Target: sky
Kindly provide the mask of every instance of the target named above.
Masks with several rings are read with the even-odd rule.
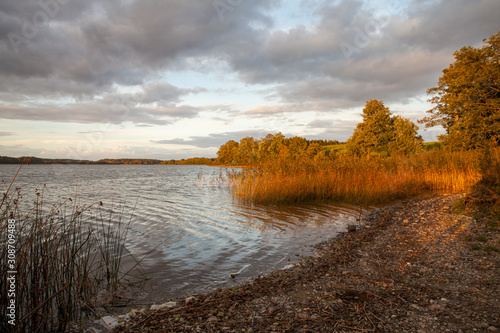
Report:
[[[417,121],[433,106],[428,101],[427,89],[436,86],[442,71],[454,61],[453,53],[465,46],[481,47],[482,40],[500,31],[500,0],[406,0],[398,1],[364,0],[281,0],[1,0],[0,5],[0,155],[97,160],[103,158],[137,158],[176,159],[192,157],[215,157],[219,146],[228,141],[250,136],[257,139],[273,133],[316,139],[346,140],[351,136],[366,102],[371,99],[382,100],[392,113]],[[426,141],[433,141],[443,129],[420,126],[419,132]]]

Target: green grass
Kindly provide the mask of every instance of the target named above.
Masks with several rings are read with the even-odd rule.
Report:
[[[325,146],[322,148],[330,152],[343,153],[341,152],[345,151],[346,144],[340,144],[336,145],[331,145]]]
[[[483,235],[480,235],[476,237],[477,241],[482,242],[486,242],[488,241],[487,237]]]
[[[452,213],[457,215],[461,215],[465,213],[466,211],[466,207],[465,202],[463,198],[460,199],[453,203],[452,208]]]
[[[497,247],[488,245],[485,245],[483,249],[484,251],[489,252],[500,252],[500,251]]]
[[[423,143],[425,151],[426,150],[431,150],[437,148],[441,148],[441,143],[438,141],[435,141],[431,142],[425,142]]]
[[[480,250],[481,248],[481,246],[477,244],[473,244],[472,246],[471,244],[471,249],[474,250]]]

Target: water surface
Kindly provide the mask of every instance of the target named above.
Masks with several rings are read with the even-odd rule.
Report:
[[[271,271],[281,269],[312,253],[312,245],[330,238],[346,230],[346,224],[355,223],[361,211],[355,206],[326,204],[281,206],[256,206],[239,202],[233,198],[227,186],[218,179],[225,174],[225,169],[205,166],[135,165],[31,165],[22,167],[14,186],[21,187],[26,201],[33,200],[35,188],[44,189],[44,203],[59,203],[69,197],[76,198],[79,204],[90,204],[102,201],[104,208],[121,212],[123,221],[131,220],[126,247],[137,258],[143,258],[141,266],[148,279],[135,296],[136,304],[145,304],[164,301],[169,298],[209,291],[217,287],[230,286]],[[19,165],[0,165],[0,180],[7,182],[0,185],[0,192],[4,193]],[[235,279],[230,277],[230,273],[239,273]]]

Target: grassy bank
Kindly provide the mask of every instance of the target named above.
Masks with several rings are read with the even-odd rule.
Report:
[[[463,192],[468,190],[482,179],[486,169],[493,176],[499,172],[494,166],[500,163],[500,150],[496,148],[488,152],[478,151],[447,151],[438,149],[427,151],[407,157],[393,157],[368,159],[336,155],[320,160],[305,157],[293,160],[279,158],[268,163],[246,168],[241,172],[234,173],[230,178],[230,187],[235,197],[241,200],[261,204],[269,203],[274,204],[310,201],[338,201],[351,203],[374,204],[383,203],[406,198],[433,191]]]

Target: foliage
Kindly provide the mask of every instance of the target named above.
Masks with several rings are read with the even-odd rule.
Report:
[[[422,138],[417,134],[418,127],[411,121],[398,116],[393,117],[389,109],[384,105],[382,101],[374,100],[369,100],[363,110],[363,122],[358,124],[352,136],[347,142],[346,149],[349,155],[361,157],[366,156],[370,157],[371,153],[405,155],[415,153],[422,150]]]
[[[487,190],[498,195],[500,191],[500,73],[500,32],[490,37],[483,48],[466,47],[455,53],[456,62],[444,70],[438,87],[429,89],[429,94],[436,95],[430,101],[437,105],[428,112],[432,115],[422,120],[427,126],[442,125],[448,133],[440,138],[440,142],[424,145],[417,131],[418,127],[411,121],[392,114],[382,101],[368,100],[363,111],[363,120],[357,127],[345,146],[314,144],[300,137],[285,138],[280,132],[257,141],[257,151],[251,164],[245,155],[233,155],[231,159],[252,166],[233,176],[231,186],[236,197],[257,203],[288,203],[312,200],[332,200],[350,202],[378,203],[411,196],[434,190],[456,191],[464,192],[480,181],[487,186]],[[364,158],[373,154],[385,157],[371,160]],[[468,151],[471,148],[485,148]]]
[[[393,122],[389,109],[380,101],[376,100],[369,100],[362,112],[363,121],[357,125],[352,137],[348,140],[346,148],[349,154],[357,156],[370,156],[370,152],[379,152],[383,150],[387,150],[388,144],[394,139]]]
[[[424,142],[423,145],[424,149],[428,151],[429,150],[440,148],[441,148],[441,143],[438,141],[434,141],[430,142]]]
[[[492,144],[496,146],[500,144],[500,32],[482,41],[486,44],[482,48],[466,47],[454,53],[456,61],[447,68],[443,70],[443,74],[438,81],[438,86],[428,90],[428,95],[434,95],[429,101],[435,104],[434,108],[428,111],[429,116],[420,121],[428,127],[440,125],[445,128],[447,134],[440,137],[440,141],[446,146],[456,149],[468,149],[482,147]]]
[[[496,149],[489,147],[485,152],[481,160],[481,165],[483,178],[481,184],[481,185],[486,186],[489,190],[495,192],[498,199],[500,196],[500,149]]]
[[[267,134],[266,137],[257,140],[251,137],[242,138],[239,143],[235,141],[231,140],[222,145],[217,153],[218,158],[217,162],[221,164],[244,165],[257,165],[273,161],[296,161],[306,157],[317,158],[325,158],[329,155],[328,151],[323,148],[327,145],[339,142],[332,140],[308,140],[302,137],[295,136],[287,139],[281,132],[274,134]]]
[[[239,144],[233,140],[230,140],[224,144],[220,147],[217,153],[219,163],[226,164],[237,163],[236,157],[238,156],[238,150]]]
[[[388,144],[388,149],[391,154],[402,155],[408,155],[416,153],[423,149],[423,141],[420,135],[418,135],[418,127],[411,121],[400,116],[393,116],[394,126],[394,140]]]
[[[178,160],[174,160],[163,163],[163,164],[182,165],[210,165],[214,163],[215,159],[206,158],[200,157],[196,157],[192,158]]]
[[[247,164],[251,164],[256,159],[257,155],[258,143],[254,138],[250,137],[246,137],[241,139],[239,144],[238,147],[237,154],[239,163]]]

